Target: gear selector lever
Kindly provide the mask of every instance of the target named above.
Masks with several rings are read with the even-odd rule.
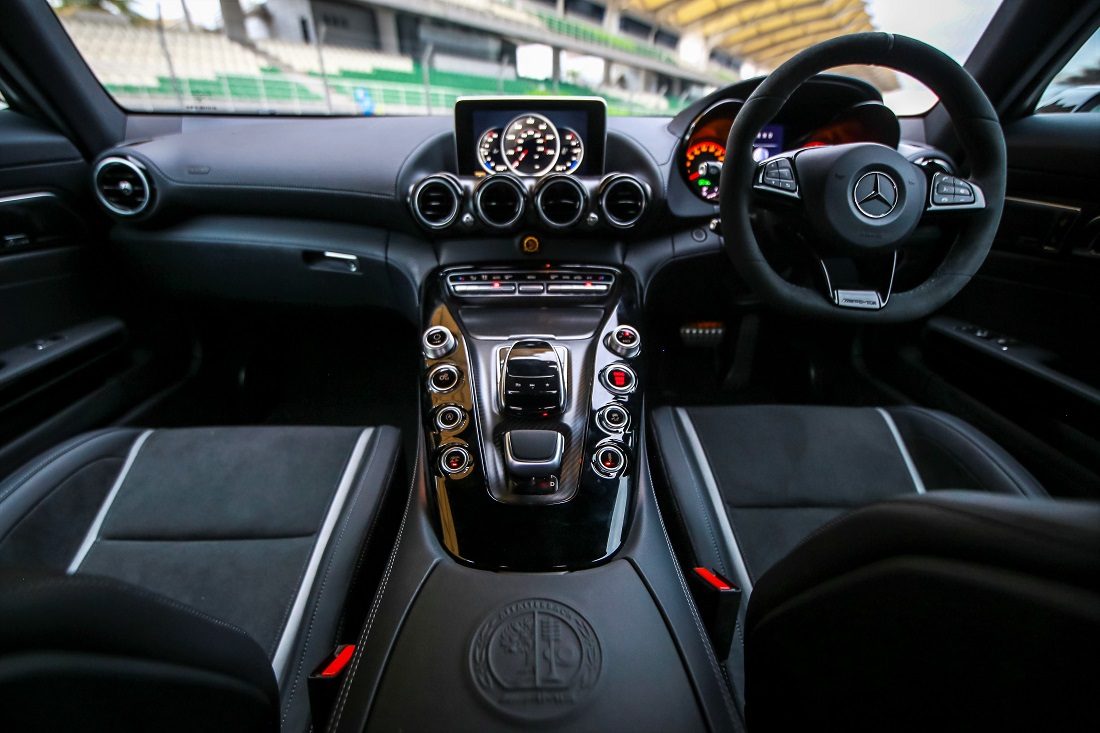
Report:
[[[513,430],[504,434],[504,448],[506,468],[516,493],[532,493],[537,494],[554,493],[557,489],[557,478],[560,472],[564,448],[564,436],[556,430]]]

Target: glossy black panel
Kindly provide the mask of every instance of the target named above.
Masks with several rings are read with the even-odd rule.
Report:
[[[598,325],[583,336],[528,331],[531,324],[553,323],[555,310],[577,309],[577,305],[557,298],[551,306],[502,307],[496,317],[491,306],[478,309],[476,336],[464,327],[461,315],[465,307],[444,290],[444,272],[428,282],[425,328],[440,324],[452,329],[458,343],[454,352],[441,360],[425,360],[425,376],[440,363],[456,364],[464,375],[455,391],[446,396],[423,390],[423,423],[429,448],[428,467],[433,486],[430,507],[440,540],[456,559],[477,567],[520,570],[555,570],[585,568],[611,558],[619,548],[629,524],[629,500],[636,483],[638,434],[635,427],[641,424],[643,371],[637,356],[625,360],[608,349],[604,341],[621,324],[639,325],[637,283],[618,271],[616,285],[602,303],[585,305],[599,312]],[[501,409],[498,387],[501,355],[526,336],[537,336],[562,353],[567,395],[564,411],[542,417],[513,417]],[[514,493],[502,461],[503,434],[516,429],[553,429],[564,435],[566,447],[558,484],[552,495],[538,496]],[[620,446],[626,457],[626,468],[614,478],[601,476],[591,459],[607,441]],[[618,395],[601,383],[600,374],[613,365],[624,363],[639,377],[635,391]],[[467,471],[449,477],[438,460],[449,444],[462,444],[469,449],[475,465]],[[441,431],[435,423],[433,411],[450,402],[463,405],[472,417],[459,431]],[[630,412],[629,424],[622,433],[603,430],[595,418],[598,410],[614,402]]]

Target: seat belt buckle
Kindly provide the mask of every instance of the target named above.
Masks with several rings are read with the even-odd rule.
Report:
[[[741,589],[731,581],[714,571],[704,567],[695,567],[690,575],[693,594],[703,622],[717,656],[721,661],[725,661],[728,657],[737,622],[741,601]]]
[[[322,729],[326,724],[334,702],[343,682],[345,670],[355,655],[356,645],[348,644],[339,646],[307,677],[307,682],[311,713],[315,729]]]

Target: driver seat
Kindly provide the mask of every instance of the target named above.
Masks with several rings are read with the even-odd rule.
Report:
[[[740,698],[743,691],[743,623],[749,595],[761,575],[822,526],[855,509],[887,499],[948,489],[976,490],[1036,498],[1048,496],[1037,480],[1002,448],[969,424],[942,412],[910,406],[877,408],[774,405],[663,407],[653,410],[650,425],[659,468],[657,479],[668,499],[673,528],[690,554],[690,563],[715,570],[742,587],[741,614],[727,664],[734,693]]]

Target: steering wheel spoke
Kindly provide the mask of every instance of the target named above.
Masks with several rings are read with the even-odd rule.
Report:
[[[870,258],[826,257],[818,258],[827,298],[835,305],[842,308],[862,310],[880,310],[886,307],[892,292],[898,257],[896,251],[881,258]]]
[[[929,186],[929,194],[926,201],[925,213],[946,213],[979,211],[986,208],[986,200],[982,187],[973,181],[945,174],[937,171],[933,176]]]
[[[787,155],[779,155],[758,163],[754,175],[753,187],[755,191],[771,196],[780,197],[788,200],[801,198],[800,188],[793,163],[793,156]]]

